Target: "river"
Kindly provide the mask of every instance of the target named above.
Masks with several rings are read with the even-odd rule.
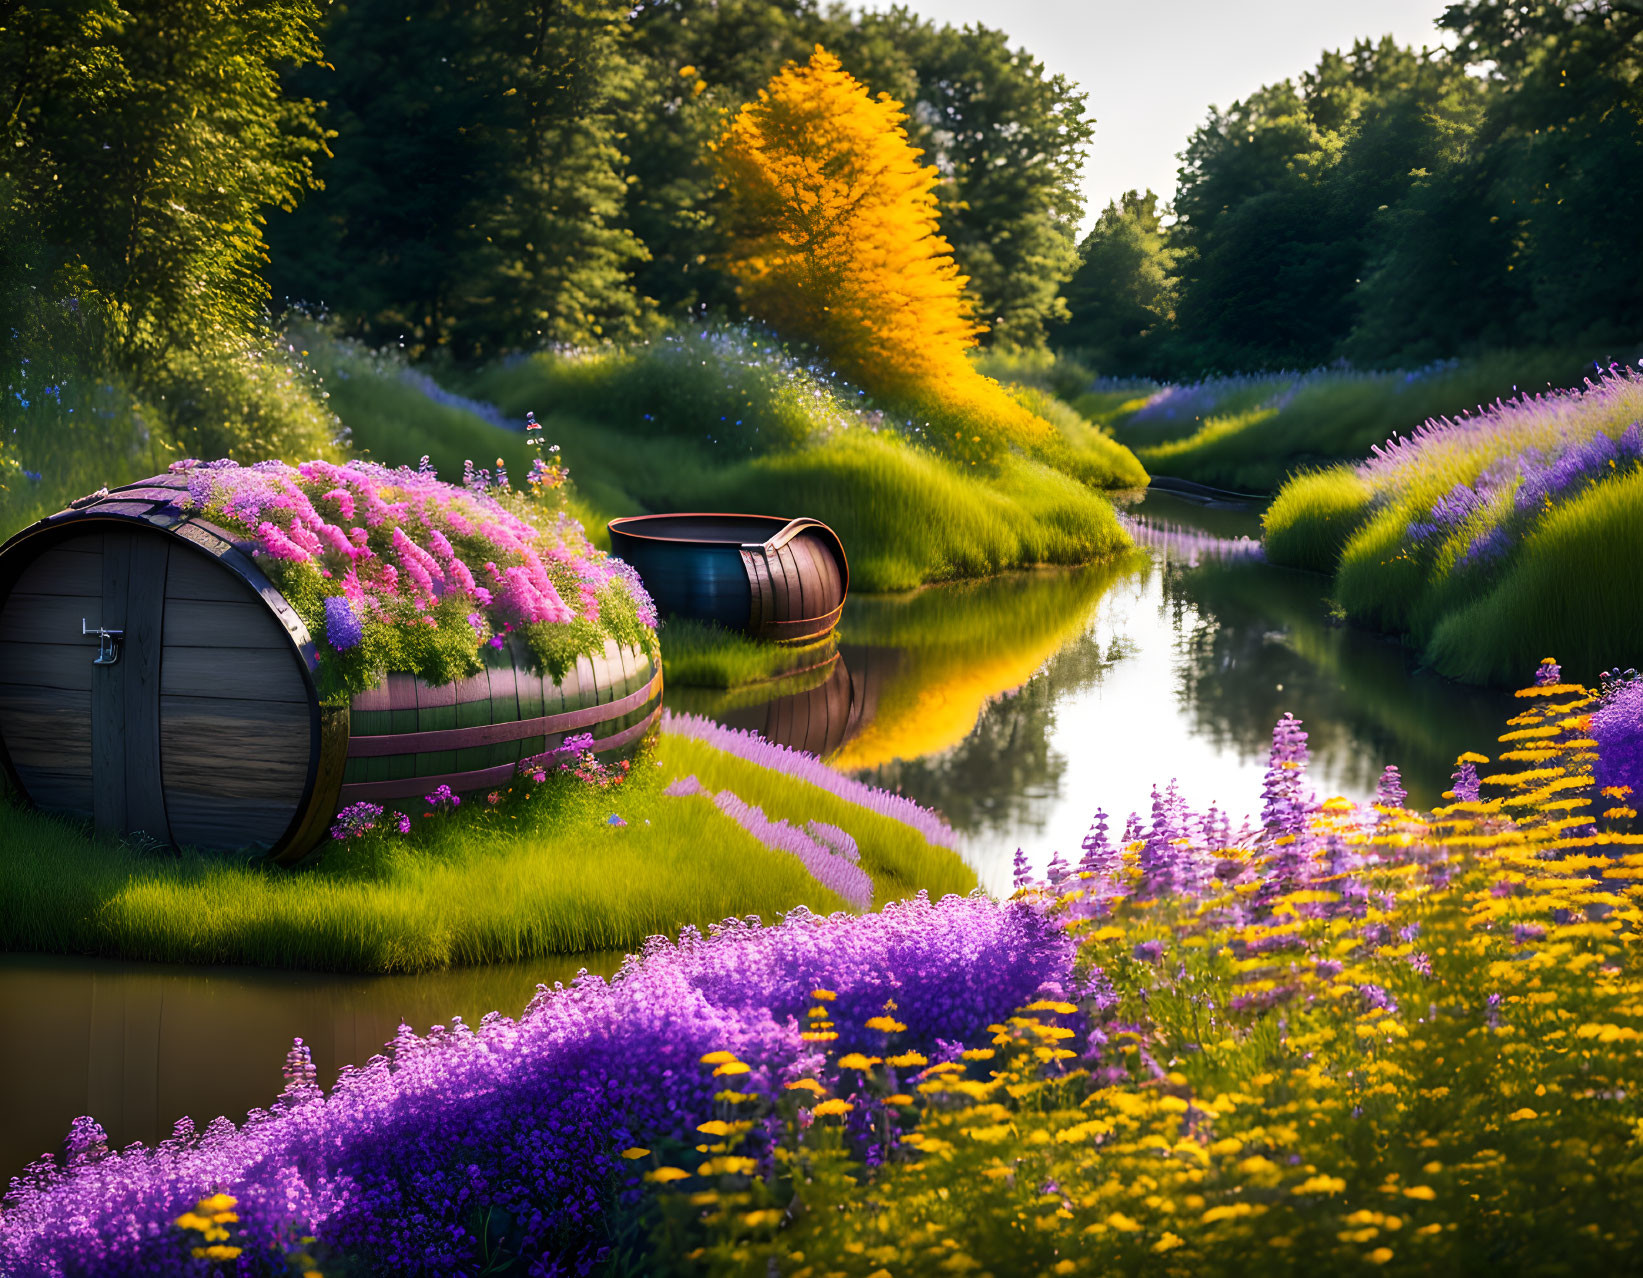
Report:
[[[1132,512],[1143,548],[1119,560],[1077,569],[1022,573],[897,596],[853,596],[845,608],[839,661],[786,687],[731,694],[669,689],[667,701],[826,755],[836,765],[940,810],[962,836],[964,852],[989,890],[1006,893],[1017,846],[1042,866],[1057,849],[1074,857],[1098,805],[1117,818],[1150,810],[1152,786],[1175,780],[1193,805],[1217,802],[1236,819],[1256,810],[1273,721],[1289,710],[1309,731],[1314,784],[1321,793],[1367,799],[1385,763],[1401,766],[1413,807],[1436,802],[1459,752],[1489,747],[1511,708],[1509,695],[1459,686],[1419,670],[1402,646],[1332,622],[1323,578],[1274,567],[1250,552],[1259,527],[1255,510],[1152,491]],[[198,1125],[272,1101],[291,1038],[304,1038],[326,1083],[345,1065],[366,1062],[404,1021],[421,1030],[458,1014],[471,1024],[493,1008],[516,1016],[539,984],[571,980],[580,967],[608,976],[623,956],[605,953],[408,977],[361,977],[224,968],[187,968],[29,955],[0,955],[0,1008],[16,1039],[0,1060],[0,1178],[56,1145],[76,1115],[93,1114],[117,1144],[162,1139],[185,1113]]]

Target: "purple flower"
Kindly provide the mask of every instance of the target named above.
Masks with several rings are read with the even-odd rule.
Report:
[[[347,651],[358,645],[363,637],[363,627],[349,600],[340,596],[330,596],[325,599],[326,637],[333,648],[339,651]]]
[[[383,815],[383,806],[366,801],[360,801],[345,807],[339,811],[329,833],[332,839],[339,840],[355,837],[362,837],[375,826],[376,821]]]
[[[437,811],[452,811],[461,805],[461,798],[453,792],[449,784],[441,784],[431,793],[425,796],[425,802]]]
[[[940,1041],[972,1043],[1048,984],[1074,989],[1074,944],[1055,920],[1027,904],[951,897],[897,902],[872,915],[823,917],[798,909],[773,928],[733,918],[702,933],[685,927],[677,943],[655,937],[608,982],[584,974],[567,987],[542,988],[517,1020],[492,1013],[474,1027],[457,1020],[421,1036],[404,1027],[383,1054],[319,1094],[305,1050],[293,1044],[284,1094],[238,1126],[224,1117],[198,1133],[187,1120],[156,1148],[109,1152],[104,1131],[88,1118],[75,1123],[63,1161],[38,1164],[14,1183],[0,1218],[0,1272],[124,1276],[194,1272],[169,1223],[203,1197],[226,1187],[238,1200],[235,1238],[250,1255],[279,1256],[269,1244],[309,1235],[333,1255],[358,1257],[379,1273],[478,1273],[495,1239],[472,1227],[479,1207],[509,1220],[507,1246],[541,1273],[597,1273],[637,1180],[618,1152],[630,1146],[691,1145],[725,1082],[700,1063],[704,1054],[728,1049],[752,1067],[735,1086],[770,1097],[814,1064],[799,1027],[817,987],[833,990],[838,1050],[882,1053],[883,1036],[864,1027],[893,998],[908,1030],[896,1046],[931,1053]]]
[[[1456,801],[1467,802],[1478,802],[1480,795],[1480,781],[1474,765],[1471,761],[1462,761],[1452,775],[1453,791]]]
[[[1643,793],[1643,679],[1634,678],[1611,680],[1598,707],[1591,716],[1591,736],[1597,743],[1598,760],[1594,767],[1594,778],[1599,788],[1630,786],[1634,797]]]
[[[1387,765],[1377,785],[1376,804],[1382,807],[1400,809],[1404,806],[1407,796],[1406,791],[1402,783],[1399,769],[1394,765]]]

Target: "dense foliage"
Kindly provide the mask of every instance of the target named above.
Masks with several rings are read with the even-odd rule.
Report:
[[[1430,421],[1407,437],[1395,436],[1359,465],[1297,477],[1282,490],[1265,518],[1269,552],[1280,561],[1335,572],[1335,595],[1348,616],[1381,629],[1408,633],[1440,671],[1475,681],[1502,680],[1530,654],[1556,644],[1582,674],[1592,678],[1643,631],[1643,602],[1636,591],[1612,588],[1609,575],[1643,553],[1643,377],[1628,370],[1590,381],[1583,390],[1521,397],[1463,418]]]
[[[319,7],[305,0],[220,5],[177,0],[123,7],[109,0],[11,5],[0,23],[0,74],[8,99],[0,124],[0,319],[6,338],[0,427],[44,489],[44,506],[86,492],[83,480],[122,481],[144,453],[148,474],[179,454],[249,457],[283,451],[310,456],[330,450],[336,424],[319,395],[291,368],[264,328],[264,216],[307,189],[323,140],[313,103],[282,92],[280,71],[319,59]]]
[[[327,62],[292,75],[293,91],[325,102],[319,117],[337,135],[319,175],[325,188],[271,227],[275,292],[329,306],[363,337],[469,357],[563,340],[627,336],[653,307],[667,315],[734,302],[722,261],[718,181],[707,148],[729,113],[754,96],[781,66],[822,40],[859,77],[909,103],[914,143],[943,168],[938,196],[957,213],[950,229],[975,308],[1006,340],[1036,340],[1060,309],[1056,293],[1073,266],[1074,225],[1082,206],[1076,176],[1091,132],[1080,91],[990,28],[939,26],[900,9],[863,16],[801,0],[689,1],[664,5],[433,6],[411,15],[375,0],[333,5],[323,31]]]
[[[1632,4],[1468,0],[1450,5],[1434,34],[1452,34],[1454,47],[1413,50],[1384,39],[1325,54],[1314,68],[1213,112],[1187,142],[1173,209],[1177,219],[1159,243],[1147,243],[1147,197],[1133,192],[1111,206],[1083,245],[1084,262],[1119,297],[1146,299],[1126,328],[1105,317],[1102,295],[1069,293],[1074,317],[1059,340],[1086,348],[1103,371],[1178,375],[1186,370],[1311,366],[1343,356],[1375,363],[1418,363],[1488,346],[1590,343],[1593,356],[1621,355],[1639,329],[1643,252],[1625,211],[1643,195],[1638,158],[1643,139],[1643,14]],[[1170,279],[1173,313],[1156,281],[1160,270]]]

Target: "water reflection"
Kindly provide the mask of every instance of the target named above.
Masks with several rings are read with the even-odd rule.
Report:
[[[1004,890],[1018,844],[1039,864],[1078,845],[1097,805],[1119,815],[1149,809],[1151,787],[1176,778],[1191,802],[1223,804],[1242,817],[1255,811],[1272,723],[1287,710],[1304,719],[1311,737],[1314,782],[1326,792],[1367,799],[1384,764],[1399,763],[1414,803],[1436,803],[1457,753],[1492,741],[1510,710],[1509,696],[1453,684],[1415,669],[1414,656],[1397,644],[1332,622],[1323,577],[1276,567],[1249,553],[1259,517],[1250,507],[1151,492],[1130,516],[1145,532],[1145,550],[1112,563],[1075,570],[1020,574],[895,597],[851,598],[842,625],[842,663],[850,669],[852,708],[831,762],[939,809],[965,837],[967,853],[990,889]],[[771,707],[761,729],[756,708],[742,705],[719,716],[739,726],[790,734],[803,717]]]
[[[724,691],[687,687],[667,690],[666,701],[673,712],[703,715],[731,727],[757,732],[772,742],[825,757],[834,755],[873,713],[872,688],[882,680],[882,665],[894,663],[895,653],[885,653],[877,663],[859,652],[854,663],[838,653],[822,668],[749,689]]]
[[[1306,722],[1314,767],[1329,778],[1333,787],[1358,798],[1371,794],[1384,763],[1396,762],[1404,772],[1411,803],[1426,808],[1438,802],[1458,754],[1490,745],[1512,712],[1510,695],[1466,687],[1413,668],[1412,653],[1397,644],[1329,621],[1320,604],[1319,583],[1313,576],[1248,562],[1190,569],[1166,562],[1161,587],[1182,647],[1177,696],[1197,733],[1246,760],[1264,759],[1272,722],[1287,710]]]
[[[246,969],[181,967],[26,955],[0,955],[0,1019],[25,1034],[26,1050],[0,1052],[0,1096],[5,1098],[0,1134],[0,1184],[42,1153],[57,1150],[73,1116],[91,1114],[103,1125],[114,1145],[162,1139],[185,1114],[201,1129],[220,1113],[236,1118],[273,1100],[282,1086],[281,1066],[294,1036],[309,1044],[322,1082],[329,1085],[344,1064],[362,1064],[391,1040],[402,1021],[421,1031],[458,1015],[473,1024],[492,1009],[516,1016],[527,1005],[538,983],[568,982],[581,966],[607,976],[621,963],[621,954],[595,953],[500,967],[462,969],[413,977],[355,977]]]

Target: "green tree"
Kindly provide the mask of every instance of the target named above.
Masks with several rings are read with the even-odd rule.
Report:
[[[1132,190],[1106,207],[1080,246],[1081,262],[1064,290],[1070,318],[1054,331],[1056,344],[1080,351],[1102,373],[1164,372],[1158,357],[1160,340],[1169,333],[1174,316],[1175,288],[1172,251],[1167,247],[1158,198],[1150,189],[1143,194]]]
[[[301,81],[306,92],[325,93],[338,135],[335,161],[323,170],[327,190],[277,231],[276,280],[285,294],[336,308],[375,341],[404,336],[415,353],[442,349],[462,358],[480,358],[549,341],[584,342],[637,335],[646,309],[632,287],[631,272],[647,251],[625,221],[628,185],[623,119],[640,76],[628,51],[627,7],[608,0],[520,0],[444,6],[410,15],[385,0],[357,0],[337,10],[326,33],[335,70],[325,83],[315,75]]]
[[[311,101],[284,95],[279,70],[319,58],[314,0],[68,0],[57,4],[11,0],[0,22],[0,79],[7,91],[0,160],[16,221],[48,256],[53,289],[103,313],[113,358],[143,387],[157,385],[172,354],[243,343],[254,333],[264,303],[262,214],[269,205],[289,204],[308,183],[311,162],[323,144]]]
[[[1223,368],[1319,364],[1340,355],[1359,325],[1361,309],[1371,300],[1361,287],[1393,239],[1421,221],[1402,215],[1403,204],[1460,152],[1476,122],[1485,88],[1439,51],[1414,52],[1388,38],[1329,53],[1297,80],[1270,86],[1212,118],[1194,134],[1185,153],[1171,245],[1180,251],[1181,293],[1177,350],[1192,365]]]
[[[631,172],[627,206],[627,223],[651,253],[633,269],[636,289],[669,313],[705,306],[728,310],[735,306],[735,284],[721,268],[727,247],[721,215],[722,194],[708,145],[722,129],[724,116],[758,94],[785,62],[805,59],[821,34],[823,22],[812,0],[674,0],[666,5],[640,6],[633,14],[631,50],[642,73],[626,119]]]

